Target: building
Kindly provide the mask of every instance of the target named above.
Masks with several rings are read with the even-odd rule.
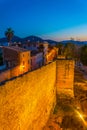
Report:
[[[39,42],[33,42],[27,41],[26,43],[22,44],[22,47],[27,49],[28,50],[32,51],[31,52],[31,69],[33,70],[37,68],[41,67],[41,66],[46,64],[46,56],[48,53],[48,45],[50,45],[46,42],[43,43]]]
[[[38,50],[39,43],[35,42],[26,41],[26,42],[22,44],[22,47],[29,50]]]
[[[22,73],[29,71],[31,69],[30,58],[30,51],[27,50],[19,47],[14,46],[10,46],[8,47],[3,47],[3,56],[5,63],[6,61],[7,68],[12,68],[16,66],[19,66],[19,69],[21,72]]]
[[[46,64],[46,57],[48,54],[48,45],[49,45],[46,41],[43,45],[44,49],[43,51],[44,57],[44,64]]]
[[[43,52],[35,51],[36,50],[32,51],[31,52],[31,70],[33,70],[39,68],[43,65]]]
[[[51,62],[57,58],[58,54],[58,48],[54,47],[49,47],[48,49],[48,53],[46,55],[46,63],[47,65],[50,61]]]

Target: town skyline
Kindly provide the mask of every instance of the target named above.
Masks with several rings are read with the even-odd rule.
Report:
[[[10,1],[12,0],[1,0],[0,3],[0,16],[1,22],[0,20],[1,25],[0,30],[0,38],[4,37],[4,32],[6,29],[7,28],[11,27],[15,32],[16,35],[22,37],[28,36],[31,35],[39,36],[40,37],[54,40],[59,41],[63,40],[70,39],[70,37],[74,37],[72,38],[77,39],[84,41],[87,40],[87,18],[86,14],[87,10],[86,5],[87,7],[87,2],[84,0],[70,0],[72,1],[66,0],[57,0],[53,1],[53,0],[48,1],[44,0],[45,1],[35,0],[31,0],[33,1],[27,0],[22,0],[21,2],[16,0]]]

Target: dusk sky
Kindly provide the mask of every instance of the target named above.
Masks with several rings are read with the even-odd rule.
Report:
[[[4,37],[4,33],[7,28],[10,27],[15,31],[15,35],[20,36],[18,37],[23,37],[31,35],[39,36],[45,39],[49,39],[60,40],[71,39],[69,38],[73,37],[78,40],[78,39],[83,40],[87,40],[87,0],[0,0],[0,38],[3,37]]]

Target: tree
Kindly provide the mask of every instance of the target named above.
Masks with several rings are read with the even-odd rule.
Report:
[[[58,55],[64,54],[63,53],[63,47],[64,47],[62,43],[63,42],[60,42],[56,44],[56,47],[59,48]]]
[[[75,45],[72,43],[66,43],[66,45],[64,47],[64,55],[68,58],[75,58],[75,57],[76,51],[75,53],[76,50]]]
[[[7,28],[7,30],[5,32],[5,36],[6,36],[9,43],[11,42],[13,35],[14,37],[14,32],[11,28]]]
[[[40,52],[43,52],[44,54],[44,48],[43,44],[40,44],[38,48]]]
[[[83,64],[86,65],[87,65],[87,45],[83,45],[85,46],[81,47],[80,59]]]

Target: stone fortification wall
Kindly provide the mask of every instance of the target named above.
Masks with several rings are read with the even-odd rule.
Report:
[[[0,130],[41,130],[42,128],[46,123],[49,117],[50,113],[54,106],[56,101],[56,89],[55,85],[56,81],[56,62],[54,62],[50,64],[32,72],[30,72],[26,74],[21,77],[19,77],[14,80],[8,81],[2,86],[0,86]]]
[[[73,95],[73,89],[74,69],[74,61],[72,60],[68,60],[60,59],[62,60],[58,60],[40,68],[39,69],[28,73],[17,78],[13,80],[7,81],[4,85],[0,86],[0,130],[42,130],[43,127],[46,123],[49,117],[50,113],[54,107],[56,102],[56,94],[64,92],[67,96],[67,94],[71,94],[72,97]],[[16,76],[16,69],[10,73],[10,75],[8,71],[8,77],[15,74]],[[56,90],[57,88],[57,92]]]
[[[21,75],[23,72],[20,72],[20,66],[17,66],[11,69],[6,70],[0,73],[0,82],[2,82],[10,79],[17,76]]]
[[[67,94],[65,95],[70,94],[72,96],[74,96],[73,86],[74,82],[74,60],[70,60],[60,59],[62,60],[57,60],[57,66],[56,64],[57,69],[55,70],[57,70],[56,75],[57,73],[56,77],[57,75],[56,80],[57,93],[61,93],[59,92],[63,93]]]

